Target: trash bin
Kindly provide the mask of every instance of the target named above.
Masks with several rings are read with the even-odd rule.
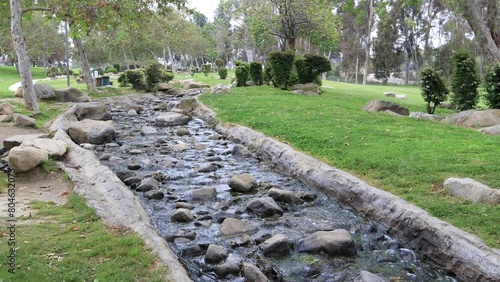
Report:
[[[110,85],[110,77],[108,76],[101,76],[101,86],[105,86]]]

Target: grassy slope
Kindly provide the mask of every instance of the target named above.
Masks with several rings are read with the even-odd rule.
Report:
[[[365,86],[332,82],[325,82],[325,93],[319,97],[311,97],[296,95],[269,87],[258,87],[236,88],[231,95],[203,95],[201,100],[216,111],[223,120],[248,126],[290,144],[294,147],[334,166],[351,172],[371,184],[406,199],[436,216],[480,237],[491,246],[500,248],[500,207],[474,204],[447,195],[442,190],[442,184],[447,177],[470,177],[493,187],[500,187],[500,137],[488,136],[469,129],[445,125],[435,122],[392,116],[382,113],[372,113],[361,110],[367,101],[374,99],[393,100],[407,107],[412,111],[425,111],[425,105],[416,86]],[[385,90],[408,95],[408,101],[382,97]],[[437,114],[446,115],[450,110],[437,109]]]

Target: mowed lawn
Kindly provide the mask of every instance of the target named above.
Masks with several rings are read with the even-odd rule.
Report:
[[[383,113],[363,112],[362,107],[372,99],[392,100],[414,111],[425,111],[425,103],[420,95],[420,89],[416,86],[366,86],[324,81],[324,93],[318,97],[297,95],[268,86],[233,88],[231,95],[202,95],[201,100],[208,106],[215,110],[223,121],[245,125],[291,145],[297,149],[338,168],[348,171],[374,186],[392,193],[426,210],[431,214],[479,237],[492,247],[500,248],[500,206],[474,204],[448,195],[442,189],[443,182],[449,177],[472,178],[492,187],[500,188],[500,137],[485,135],[474,130],[406,117],[396,117]],[[388,91],[407,95],[409,99],[401,100],[384,97],[383,93]],[[438,109],[436,114],[444,116],[454,111]],[[197,76],[196,80],[205,80],[204,76]]]

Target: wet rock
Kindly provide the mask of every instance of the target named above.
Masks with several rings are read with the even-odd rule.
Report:
[[[9,151],[8,160],[10,167],[17,172],[24,172],[29,171],[33,169],[42,163],[48,160],[48,154],[46,151],[32,147],[27,147],[23,148],[19,147],[15,147]]]
[[[362,235],[366,235],[374,233],[377,231],[376,227],[372,224],[368,223],[370,224],[365,224],[360,226],[359,230]]]
[[[124,184],[130,187],[135,188],[142,180],[141,178],[137,177],[133,176],[135,177],[129,177],[123,180]]]
[[[240,267],[238,264],[232,263],[226,263],[224,264],[216,265],[213,270],[213,271],[217,276],[219,278],[224,278],[229,275],[232,275],[239,276],[240,271]]]
[[[189,121],[190,117],[187,116],[179,113],[171,112],[165,112],[167,113],[162,113],[158,116],[155,119],[155,121],[156,125],[161,127],[174,126],[186,125]]]
[[[366,271],[361,271],[359,275],[354,280],[354,282],[386,282],[389,280],[383,279],[381,278],[376,275]]]
[[[220,227],[220,235],[224,237],[232,237],[241,235],[246,234],[252,234],[257,232],[258,231],[258,227],[254,225],[232,218],[226,218],[222,223]]]
[[[16,126],[23,127],[34,127],[36,124],[36,120],[33,118],[18,113],[14,113],[13,116],[13,121]]]
[[[127,169],[122,168],[124,167],[120,167],[116,169],[114,171],[118,178],[123,181],[128,178],[134,177],[136,172],[130,171]]]
[[[319,253],[323,252],[331,256],[339,255],[348,256],[352,256],[356,255],[356,248],[354,242],[351,237],[347,230],[339,229],[332,231],[319,231],[312,234],[306,237],[300,244],[299,248],[299,252]]]
[[[212,162],[198,169],[199,172],[205,173],[217,171],[221,165],[217,163],[213,162]]]
[[[243,173],[245,174],[236,175],[232,177],[229,181],[228,185],[232,190],[237,192],[246,193],[250,192],[254,190],[258,187],[258,185],[254,177],[247,173]]]
[[[222,223],[224,220],[228,218],[232,218],[236,219],[241,220],[241,216],[231,213],[225,212],[221,212],[216,214],[216,218],[218,223]]]
[[[232,150],[232,155],[237,158],[248,158],[252,157],[252,153],[244,146],[239,144],[235,144]]]
[[[208,157],[206,160],[206,161],[211,162],[219,162],[224,160],[219,156],[211,156],[213,157]]]
[[[154,135],[158,134],[158,132],[156,128],[149,126],[143,126],[141,130],[141,135],[146,136],[150,135]]]
[[[248,202],[246,206],[246,208],[261,217],[270,217],[276,215],[281,216],[283,215],[283,211],[279,205],[270,197],[264,197],[262,198],[254,199]]]
[[[137,113],[140,113],[144,111],[144,107],[140,105],[132,103],[126,103],[122,106],[125,111],[128,111],[133,110]]]
[[[139,149],[133,149],[129,151],[129,154],[134,155],[142,154],[145,152]]]
[[[171,147],[171,150],[174,152],[182,152],[187,150],[187,144],[183,143],[178,143],[180,144],[176,144]]]
[[[143,166],[137,163],[129,163],[128,165],[127,163],[127,168],[130,170],[140,170],[142,167]]]
[[[113,141],[115,138],[115,131],[113,127],[110,122],[106,121],[91,120],[87,119],[80,121],[71,123],[68,129],[68,133],[71,138],[74,142],[78,144],[85,143],[95,144],[99,145]]]
[[[127,113],[128,116],[137,116],[138,114],[136,110],[132,109],[130,109]]]
[[[167,241],[171,241],[171,239],[184,238],[186,238],[192,241],[193,240],[195,239],[197,234],[195,231],[183,229],[173,234],[166,239],[170,239]]]
[[[157,180],[151,177],[150,177],[141,181],[139,185],[137,186],[136,190],[138,191],[145,192],[158,189],[159,183]]]
[[[196,256],[200,255],[204,253],[204,250],[199,245],[195,244],[188,244],[182,248],[181,253],[184,256]]]
[[[188,222],[192,221],[194,217],[190,210],[182,208],[178,208],[171,217],[172,220],[178,222]]]
[[[206,202],[212,200],[217,197],[217,192],[215,188],[213,187],[209,187],[211,188],[204,188],[198,189],[191,191],[191,200],[198,202]]]
[[[315,278],[321,275],[321,271],[319,268],[306,266],[306,268],[305,266],[301,272],[301,276],[305,278]]]
[[[215,244],[210,244],[206,252],[205,257],[204,259],[206,263],[213,264],[217,264],[224,260],[228,257],[228,251],[224,248]]]
[[[191,135],[191,134],[188,128],[181,128],[177,130],[176,133],[179,136],[187,136]]]
[[[87,119],[106,121],[107,120],[111,120],[112,118],[111,114],[108,112],[107,107],[105,104],[97,103],[78,103],[75,109],[75,115],[79,121]]]
[[[253,244],[253,240],[249,235],[245,234],[236,241],[234,241],[230,242],[231,247],[234,248],[241,247],[245,247]]]
[[[57,140],[45,138],[38,138],[34,139],[28,139],[23,142],[20,147],[22,148],[27,147],[32,147],[46,151],[48,153],[49,157],[58,158],[62,156],[66,153],[67,149],[67,145],[65,142]]]
[[[105,161],[109,160],[112,156],[112,155],[108,153],[104,153],[97,158],[101,161]]]
[[[289,249],[288,238],[283,234],[278,234],[260,244],[259,247],[263,252],[264,256],[279,256],[284,255],[289,253]]]
[[[212,220],[199,220],[195,222],[194,225],[198,227],[202,227],[207,228],[211,226],[212,224]]]
[[[317,199],[317,195],[312,193],[304,193],[302,194],[301,194],[300,198],[306,202],[312,202],[316,200]]]
[[[275,188],[272,188],[268,190],[267,194],[276,201],[286,203],[292,203],[296,204],[302,202],[300,198],[292,192]]]
[[[248,263],[243,263],[243,273],[246,282],[268,282],[270,281],[262,272],[259,268],[252,264]]]
[[[149,199],[153,199],[160,200],[164,198],[164,193],[162,191],[158,190],[151,190],[144,193],[145,198]]]
[[[205,150],[206,148],[207,147],[203,144],[198,144],[200,143],[196,144],[195,145],[195,150],[202,151],[200,150]]]

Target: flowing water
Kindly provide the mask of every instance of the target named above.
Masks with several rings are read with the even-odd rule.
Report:
[[[456,281],[442,269],[424,262],[419,255],[391,236],[383,225],[369,221],[357,215],[348,207],[340,204],[297,180],[274,169],[272,164],[251,153],[233,154],[233,149],[242,147],[225,139],[207,126],[204,121],[194,118],[186,126],[156,127],[155,118],[160,112],[170,110],[176,99],[159,97],[144,99],[137,98],[134,102],[145,108],[139,115],[131,115],[120,102],[113,102],[110,107],[117,132],[117,144],[110,144],[94,147],[97,156],[122,178],[133,176],[143,179],[151,176],[160,181],[159,189],[165,196],[160,200],[145,198],[143,192],[135,192],[160,233],[189,269],[192,279],[196,281],[245,281],[238,273],[224,268],[229,265],[238,266],[244,261],[258,266],[273,281],[352,281],[363,271],[368,271],[388,281]],[[345,229],[350,233],[356,245],[357,256],[331,256],[324,254],[299,253],[299,244],[307,236],[317,231],[328,231],[336,229]],[[266,191],[272,187],[290,191],[306,200],[296,204],[279,203],[284,212],[281,217],[261,218],[248,211],[245,205],[249,200],[266,196]],[[258,226],[258,231],[248,235],[226,238],[220,236],[219,230],[222,219],[232,217]],[[269,257],[263,256],[258,244],[278,233],[286,235],[291,248],[289,254]],[[256,192],[245,194],[232,192],[228,184],[230,177],[243,173],[250,173],[260,185]],[[218,265],[205,263],[204,256],[209,244],[216,244],[228,250],[230,256]],[[179,202],[191,204],[194,220],[184,223],[174,222],[171,218]],[[192,201],[191,190],[214,186],[217,192],[216,198],[203,202]],[[144,126],[150,126],[158,130],[158,134],[143,136],[140,129]],[[184,145],[186,150],[176,151],[175,147]],[[206,172],[200,172],[209,165],[213,167]],[[182,136],[177,135],[180,128],[184,131]]]

